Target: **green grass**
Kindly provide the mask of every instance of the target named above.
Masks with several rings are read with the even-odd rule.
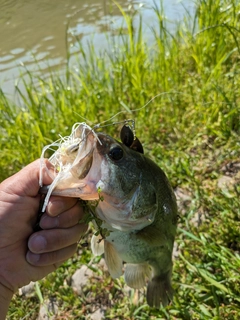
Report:
[[[159,22],[152,30],[155,39],[151,45],[147,45],[143,35],[143,25],[140,18],[137,28],[133,22],[139,14],[123,12],[126,23],[119,31],[118,37],[108,38],[111,50],[97,54],[91,43],[87,51],[79,44],[80,53],[75,58],[78,64],[78,73],[67,66],[65,78],[52,74],[46,79],[28,74],[29,78],[24,83],[24,92],[16,88],[17,104],[0,91],[0,106],[1,110],[0,129],[1,138],[0,143],[0,180],[5,178],[40,156],[43,145],[58,139],[58,134],[69,135],[73,123],[85,120],[90,124],[101,123],[122,112],[108,123],[129,119],[135,119],[137,136],[143,142],[145,153],[157,162],[167,174],[173,186],[188,198],[181,198],[179,205],[179,228],[176,240],[179,254],[174,263],[173,284],[176,293],[172,304],[165,309],[153,310],[146,305],[143,289],[139,294],[139,300],[132,289],[130,297],[125,293],[124,280],[112,280],[102,269],[97,267],[97,259],[91,262],[92,257],[89,249],[80,249],[79,254],[65,263],[59,270],[40,282],[40,288],[43,299],[53,298],[58,301],[59,307],[57,319],[84,319],[102,303],[106,308],[105,319],[240,319],[240,207],[239,203],[240,183],[239,163],[240,159],[240,72],[240,6],[237,0],[209,1],[198,0],[194,16],[190,18],[187,12],[184,20],[174,33],[170,33],[162,12],[156,7],[152,8]],[[36,293],[34,297],[28,299],[15,296],[8,314],[8,319],[19,319],[28,313],[28,319],[36,319],[40,296]],[[89,264],[94,267],[96,277],[91,278],[81,297],[76,297],[68,283],[69,277],[83,264]],[[119,139],[119,126],[112,124],[102,129]],[[219,178],[226,174],[232,178],[230,186],[219,186]],[[202,221],[198,226],[196,220],[200,215]],[[156,96],[146,107],[142,107]]]

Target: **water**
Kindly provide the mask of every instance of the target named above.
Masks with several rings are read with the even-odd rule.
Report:
[[[0,87],[6,93],[10,95],[14,92],[14,86],[17,82],[21,73],[26,73],[26,69],[34,73],[40,68],[43,75],[47,75],[50,68],[53,70],[63,70],[66,62],[67,46],[70,48],[70,52],[77,52],[79,46],[76,46],[77,38],[87,45],[88,40],[92,40],[97,49],[101,49],[107,46],[106,34],[111,26],[111,29],[119,27],[122,23],[123,19],[116,5],[110,0],[43,0],[39,1],[35,0],[0,0]],[[185,11],[184,6],[192,11],[193,3],[188,0],[179,1],[175,0],[165,0],[163,3],[166,16],[172,21],[181,20]],[[153,0],[136,1],[118,0],[118,3],[126,10],[131,4],[136,8],[141,6],[141,10],[146,29],[148,25],[154,24],[155,17],[153,11],[149,9],[154,4]]]

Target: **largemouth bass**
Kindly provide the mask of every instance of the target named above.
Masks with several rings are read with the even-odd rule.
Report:
[[[124,276],[126,284],[133,288],[142,288],[147,283],[147,301],[150,306],[155,307],[166,306],[172,298],[173,292],[171,284],[172,262],[172,253],[177,223],[177,207],[174,193],[164,172],[151,160],[143,154],[143,150],[139,140],[135,138],[130,128],[124,126],[121,135],[122,143],[103,133],[97,133],[83,123],[74,129],[71,140],[60,146],[50,159],[58,171],[57,177],[49,189],[49,194],[46,198],[46,205],[50,194],[71,197],[76,197],[86,201],[88,207],[96,219],[96,223],[100,229],[97,235],[93,236],[91,242],[92,252],[97,255],[103,254],[109,271],[112,277],[116,278],[122,275],[124,268]]]

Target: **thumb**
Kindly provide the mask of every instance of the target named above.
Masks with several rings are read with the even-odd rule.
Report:
[[[47,185],[52,182],[53,170],[53,165],[46,159],[42,160],[38,159],[25,167],[17,173],[7,179],[3,182],[7,187],[7,192],[9,193],[16,194],[20,196],[30,196],[32,197],[37,196],[40,186],[39,184],[40,174],[41,171],[42,184]]]

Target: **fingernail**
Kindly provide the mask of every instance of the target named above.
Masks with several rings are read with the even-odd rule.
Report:
[[[60,200],[52,201],[50,200],[47,207],[47,211],[51,216],[55,216],[55,215],[59,214],[59,211],[60,213],[63,206],[63,202]]]
[[[38,235],[34,236],[30,239],[29,247],[30,247],[29,249],[34,252],[40,252],[44,251],[44,250],[46,247],[47,243],[46,239],[42,236]]]
[[[29,251],[28,251],[26,256],[26,260],[30,263],[33,264],[37,263],[40,259],[40,255],[39,254],[35,254]]]

